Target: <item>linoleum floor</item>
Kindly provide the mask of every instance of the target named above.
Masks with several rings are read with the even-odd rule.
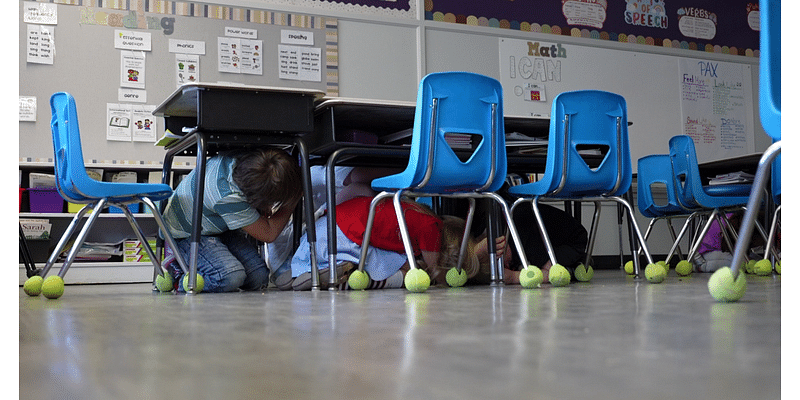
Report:
[[[599,270],[592,282],[527,290],[514,286],[477,286],[455,289],[435,287],[420,295],[397,289],[356,292],[283,292],[271,289],[262,292],[186,295],[157,294],[146,284],[68,286],[61,299],[30,298],[19,289],[19,393],[21,399],[343,399],[776,399],[781,397],[781,276],[761,277],[748,275],[748,290],[741,302],[725,304],[715,302],[707,292],[708,273],[680,279],[672,272],[662,285],[638,281],[620,271]]]

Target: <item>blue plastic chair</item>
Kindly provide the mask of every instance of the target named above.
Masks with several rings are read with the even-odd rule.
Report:
[[[576,278],[583,281],[591,279],[593,272],[589,262],[599,220],[600,202],[613,201],[624,206],[649,264],[654,263],[633,215],[633,209],[627,200],[622,197],[630,188],[632,175],[628,137],[627,106],[624,98],[617,94],[594,90],[562,92],[553,99],[546,166],[542,178],[538,181],[510,187],[509,193],[519,197],[511,208],[530,201],[552,265],[556,265],[557,261],[544,224],[539,214],[538,203],[540,199],[590,201],[595,202],[595,211],[590,234],[585,264],[576,269]],[[581,151],[594,148],[605,154],[597,167],[590,167],[581,155]],[[634,272],[637,277],[640,271],[638,261],[634,256]]]
[[[739,212],[749,210],[748,202],[755,187],[752,183],[715,185],[705,184],[704,178],[700,174],[694,143],[691,137],[684,135],[679,135],[670,139],[670,156],[679,200],[685,207],[694,207],[705,210],[707,221],[697,236],[686,258],[691,259],[697,252],[704,237],[715,219],[721,226],[732,227],[731,223],[727,220],[726,212]],[[732,230],[730,235],[727,230],[722,229],[723,238],[732,249],[737,240],[738,235],[731,238],[731,234],[736,235]],[[766,241],[766,233],[757,221],[753,222]],[[755,212],[759,211],[757,204]]]
[[[638,160],[637,187],[637,199],[638,207],[642,215],[651,219],[643,237],[647,240],[653,228],[658,221],[665,220],[673,241],[673,244],[664,262],[668,265],[676,250],[678,257],[682,257],[679,244],[691,222],[701,215],[697,210],[684,208],[678,200],[669,154],[656,154],[643,157]],[[671,221],[677,218],[686,218],[679,235],[676,235]],[[662,188],[666,195],[666,203],[657,203],[653,192]]]
[[[761,0],[760,5],[760,49],[759,78],[759,98],[760,120],[765,131],[773,140],[773,144],[765,151],[760,160],[753,184],[754,189],[749,199],[732,259],[733,264],[730,269],[735,279],[738,274],[738,269],[745,260],[748,246],[752,235],[753,226],[757,226],[756,218],[761,201],[762,193],[767,184],[771,163],[776,162],[777,177],[773,172],[772,186],[773,196],[780,196],[780,160],[779,155],[781,150],[781,0]],[[773,219],[779,218],[779,207]]]
[[[123,212],[154,265],[154,278],[163,273],[159,259],[148,245],[142,230],[126,205],[141,202],[149,207],[164,238],[172,248],[177,248],[154,202],[166,199],[171,195],[172,189],[167,184],[103,182],[90,178],[86,172],[83,156],[75,100],[69,93],[59,92],[51,96],[50,102],[52,113],[51,127],[54,149],[54,166],[57,188],[63,198],[71,203],[85,204],[74,217],[41,271],[40,276],[44,279],[71,238],[81,224],[82,217],[90,210],[95,210],[89,216],[77,236],[58,274],[63,286],[63,279],[78,253],[94,223],[103,209],[112,205],[120,208]],[[180,255],[175,254],[180,267],[187,271],[186,265]]]
[[[372,180],[372,188],[380,193],[371,202],[358,273],[363,273],[366,254],[377,204],[384,198],[392,197],[405,250],[412,270],[406,275],[407,289],[424,292],[428,285],[413,288],[408,284],[409,276],[426,272],[418,269],[401,206],[401,197],[438,196],[469,199],[469,211],[458,263],[455,269],[458,279],[447,281],[452,286],[462,286],[468,278],[461,268],[473,214],[476,198],[492,198],[502,207],[507,221],[510,221],[510,211],[502,198],[494,192],[501,187],[506,177],[507,160],[506,155],[501,84],[493,78],[469,72],[442,72],[426,75],[419,84],[409,161],[404,172]],[[467,135],[471,137],[471,149],[453,149],[447,141],[452,134]],[[491,261],[495,262],[494,247],[490,245]],[[512,236],[517,244],[521,243],[514,229]],[[360,288],[352,284],[352,274],[350,287]]]

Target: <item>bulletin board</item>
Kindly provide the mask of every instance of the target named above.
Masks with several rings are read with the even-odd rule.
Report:
[[[70,5],[41,2],[21,2],[19,21],[19,93],[20,97],[19,152],[20,162],[52,162],[52,138],[50,130],[50,95],[60,91],[70,92],[76,98],[84,155],[88,164],[160,164],[164,156],[164,149],[153,144],[164,132],[163,118],[152,117],[151,110],[164,100],[183,82],[223,83],[322,90],[330,96],[338,96],[338,20],[332,18],[185,2],[113,1],[75,1]],[[25,5],[51,7],[56,20],[47,21],[39,14],[33,24],[25,13]],[[311,56],[312,66],[299,72],[286,62],[287,51],[296,55],[289,60],[301,62],[300,57]]]

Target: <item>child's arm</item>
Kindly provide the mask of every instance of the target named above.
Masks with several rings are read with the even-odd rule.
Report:
[[[255,222],[242,228],[247,234],[262,242],[268,243],[272,243],[278,236],[281,233],[291,217],[295,207],[284,206],[276,213],[269,217],[262,214],[259,219]]]

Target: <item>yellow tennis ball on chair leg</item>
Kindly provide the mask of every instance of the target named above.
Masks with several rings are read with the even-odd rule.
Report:
[[[196,276],[196,278],[195,293],[199,294],[203,291],[204,285],[204,278],[198,273]],[[183,288],[185,292],[188,292],[189,279],[189,275],[185,274],[182,282]]]
[[[64,282],[62,278],[58,276],[50,276],[43,280],[41,291],[44,296],[49,299],[56,299],[62,296],[64,291]]]
[[[708,288],[710,293],[717,301],[724,302],[734,302],[739,300],[745,293],[747,284],[744,271],[740,270],[738,276],[734,279],[732,271],[729,267],[722,267],[713,273],[708,282]]]
[[[772,274],[772,265],[770,259],[763,259],[756,262],[753,267],[753,272],[757,275],[764,276]]]
[[[405,274],[404,282],[406,289],[412,292],[425,292],[430,285],[430,277],[424,270],[420,269],[411,269]]]
[[[174,282],[172,276],[168,273],[162,270],[162,274],[157,275],[155,282],[156,287],[159,292],[171,292],[174,288]]]
[[[540,286],[543,281],[543,274],[540,268],[532,265],[529,265],[520,271],[519,277],[520,285],[525,288],[535,288]]]
[[[655,264],[648,264],[645,269],[645,276],[647,280],[651,283],[659,283],[663,282],[666,276],[666,272],[662,265]]]
[[[370,279],[368,275],[365,271],[360,270],[356,270],[351,273],[348,279],[348,283],[349,287],[353,290],[363,290],[367,288],[369,284]]]
[[[27,295],[32,296],[37,296],[41,293],[42,289],[43,277],[36,275],[27,279],[23,286],[23,290]]]
[[[632,259],[624,264],[624,268],[625,272],[629,275],[633,275],[634,273],[634,265]]]
[[[683,276],[687,276],[691,274],[693,270],[693,266],[691,262],[686,260],[680,260],[676,266],[675,270],[678,275]]]
[[[458,268],[454,267],[447,271],[446,280],[447,284],[451,287],[460,287],[465,285],[468,279],[466,271],[462,269],[459,273]]]
[[[584,282],[589,282],[593,278],[594,272],[593,268],[590,266],[586,267],[581,263],[576,267],[575,272],[575,277],[577,281]]]
[[[565,286],[569,284],[571,279],[570,273],[566,268],[559,264],[555,264],[550,268],[548,277],[550,283],[554,286]]]

